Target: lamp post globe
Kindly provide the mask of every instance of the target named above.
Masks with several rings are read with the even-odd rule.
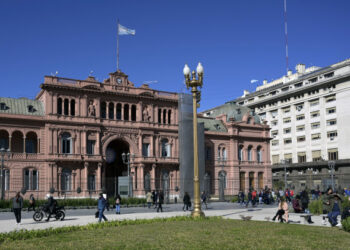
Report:
[[[186,63],[183,70],[184,75],[187,76],[190,74],[190,69]]]
[[[202,64],[199,62],[197,66],[197,70],[196,68],[198,74],[202,74],[204,71]]]

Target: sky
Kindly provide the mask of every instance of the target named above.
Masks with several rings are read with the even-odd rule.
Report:
[[[286,73],[283,0],[113,0],[0,0],[0,53],[1,97],[21,97],[34,98],[39,91],[45,75],[50,75],[58,70],[58,76],[77,79],[86,79],[90,72],[100,81],[108,77],[109,73],[116,71],[116,38],[118,17],[123,26],[136,30],[136,36],[120,36],[120,69],[129,76],[129,80],[139,86],[148,81],[158,81],[150,84],[150,88],[174,92],[186,92],[182,70],[186,62],[192,70],[200,61],[204,68],[204,78],[200,111],[223,104],[242,95],[244,89],[251,91],[265,79],[270,80],[279,78]],[[301,63],[323,67],[349,58],[350,44],[350,0],[287,0],[288,37],[289,51],[289,68],[295,71],[295,65]],[[252,85],[253,78],[259,81]]]

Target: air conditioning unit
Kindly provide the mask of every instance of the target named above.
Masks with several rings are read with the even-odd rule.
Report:
[[[331,139],[333,142],[334,138],[335,137],[330,137],[330,141]]]

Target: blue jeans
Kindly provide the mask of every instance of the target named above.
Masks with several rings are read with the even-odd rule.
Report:
[[[330,222],[332,226],[338,225],[337,224],[337,216],[340,215],[340,211],[333,211],[329,213],[328,214],[329,222]]]
[[[120,204],[116,204],[116,213],[120,213]]]
[[[103,217],[104,221],[107,221],[107,218],[104,216],[103,211],[104,213],[104,209],[99,209],[99,221],[100,223]]]

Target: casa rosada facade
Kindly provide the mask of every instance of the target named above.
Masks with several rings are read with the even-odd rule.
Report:
[[[113,197],[118,191],[118,177],[128,175],[128,166],[122,158],[122,153],[129,153],[131,183],[134,197],[144,197],[147,190],[166,189],[171,198],[179,195],[180,181],[178,123],[178,94],[154,90],[145,84],[136,88],[125,74],[118,70],[110,75],[103,83],[90,76],[85,80],[77,80],[51,76],[45,76],[41,89],[34,100],[23,98],[0,98],[0,148],[9,149],[9,153],[4,155],[3,182],[4,198],[12,198],[16,192],[21,191],[26,198],[32,194],[41,199],[50,191],[56,197],[95,197],[103,190]],[[271,187],[271,169],[269,159],[269,127],[265,124],[261,124],[248,111],[238,120],[224,114],[216,116],[199,114],[200,121],[205,123],[206,175],[211,177],[209,192],[218,195],[218,172],[223,169],[226,173],[225,194],[237,194],[240,189]],[[225,165],[216,159],[221,156],[225,158]],[[215,123],[223,127],[211,126]]]

